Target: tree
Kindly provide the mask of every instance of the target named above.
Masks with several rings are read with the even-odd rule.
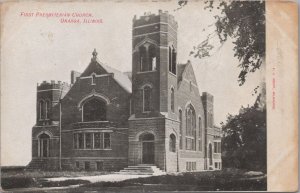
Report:
[[[225,124],[222,124],[222,131],[224,132],[224,136],[222,140],[222,159],[224,167],[230,167],[251,170],[258,170],[266,172],[266,109],[264,97],[265,95],[264,91],[258,95],[257,99],[254,105],[250,107],[242,107],[238,115],[229,115]]]
[[[241,70],[238,77],[239,85],[243,85],[246,80],[247,73],[253,73],[261,67],[265,54],[265,1],[205,1],[206,6],[204,9],[209,11],[216,10],[220,10],[220,14],[215,16],[215,29],[214,33],[209,35],[205,40],[193,48],[190,54],[197,58],[210,57],[213,47],[210,43],[210,39],[216,34],[219,39],[222,46],[229,39],[233,40],[234,48],[234,57],[237,57],[239,61],[239,67]],[[180,8],[184,7],[188,2],[184,0],[178,2]]]

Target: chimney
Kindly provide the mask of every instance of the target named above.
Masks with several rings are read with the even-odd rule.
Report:
[[[79,78],[81,74],[81,73],[75,71],[71,71],[71,84],[74,84],[76,82],[77,78]]]

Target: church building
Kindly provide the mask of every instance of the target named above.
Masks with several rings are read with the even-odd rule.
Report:
[[[144,164],[153,165],[166,172],[186,172],[221,169],[221,133],[220,128],[214,126],[214,96],[206,92],[200,93],[191,62],[181,64],[177,63],[177,31],[178,25],[173,16],[160,10],[158,14],[148,14],[138,18],[134,15],[132,34],[132,72],[121,72],[101,62],[101,58],[94,49],[91,60],[82,74],[72,70],[70,84],[59,81],[43,82],[37,85],[36,122],[32,129],[32,161],[28,164],[28,169],[63,170],[89,170],[118,171],[126,167]]]

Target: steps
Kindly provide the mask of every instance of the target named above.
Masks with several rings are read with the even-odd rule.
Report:
[[[30,163],[27,165],[26,169],[29,170],[34,170],[43,169],[45,166],[45,161],[42,159],[32,159]]]
[[[129,166],[118,172],[117,173],[117,174],[130,175],[162,175],[166,173],[162,171],[154,165],[144,164],[138,164],[140,165],[133,166]]]

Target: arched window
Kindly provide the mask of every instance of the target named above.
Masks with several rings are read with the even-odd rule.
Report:
[[[196,132],[196,122],[195,111],[192,105],[189,105],[186,110],[186,149],[189,150],[196,150],[195,146]]]
[[[177,54],[174,47],[173,49],[172,47],[172,73],[175,74],[176,74],[176,60]]]
[[[39,154],[38,152],[39,157],[49,157],[49,146],[50,136],[44,133],[40,135],[39,136],[39,145],[38,143]]]
[[[173,48],[169,47],[169,71],[172,72],[172,49]]]
[[[51,107],[50,102],[48,99],[45,103],[45,119],[49,119],[50,115],[50,109]]]
[[[156,70],[156,49],[154,45],[151,45],[149,48],[149,69],[147,70],[152,71]]]
[[[144,112],[149,111],[150,111],[151,99],[151,90],[150,86],[145,86],[143,89],[143,110]]]
[[[140,58],[139,59],[140,65],[140,69],[141,73],[143,71],[147,71],[146,58],[146,48],[143,46],[142,45],[139,49]]]
[[[106,119],[106,113],[107,109],[106,104],[103,100],[97,98],[93,98],[91,99],[90,99],[83,104],[83,120],[84,122],[93,121],[105,121]]]
[[[179,148],[182,149],[182,134],[183,136],[182,131],[183,133],[182,128],[182,110],[179,110],[179,121],[180,123],[179,122],[180,126],[179,130],[180,128],[179,133],[180,140],[179,143]]]
[[[175,101],[174,96],[175,98],[174,93],[174,89],[172,86],[171,91],[171,111],[174,112],[174,105]]]
[[[175,49],[172,45],[172,47],[169,47],[169,71],[173,73],[174,74],[176,74],[176,62],[177,54]]]
[[[96,75],[94,73],[92,76],[92,85],[95,85],[96,83]]]
[[[44,102],[42,99],[39,103],[39,119],[44,119],[45,117],[45,107]]]
[[[172,152],[176,152],[176,138],[174,134],[172,134],[170,135],[169,144],[169,151]]]

